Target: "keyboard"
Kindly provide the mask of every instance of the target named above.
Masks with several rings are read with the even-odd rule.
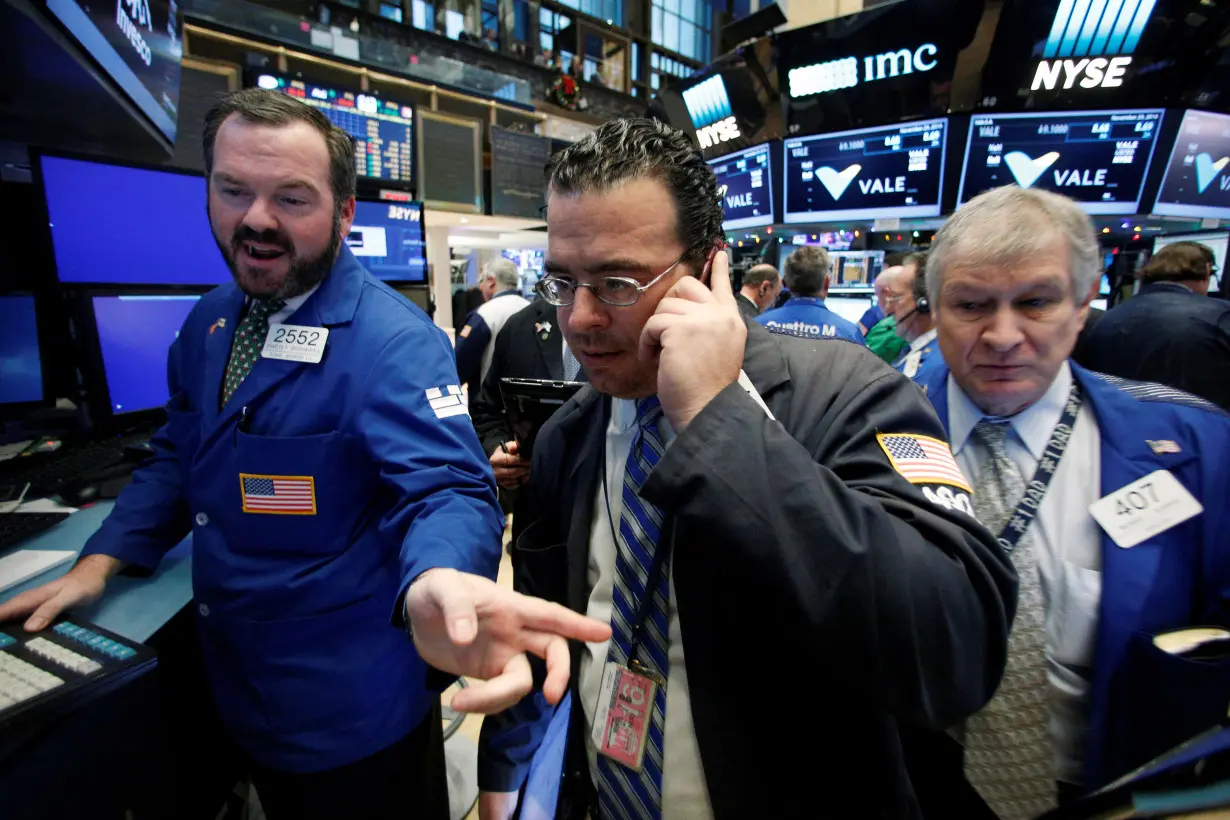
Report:
[[[7,624],[0,628],[0,730],[14,721],[36,717],[42,706],[49,715],[57,705],[67,708],[111,689],[107,682],[118,683],[153,665],[155,657],[152,650],[81,620],[61,620],[50,628],[38,633],[26,633],[19,624]]]
[[[49,529],[67,518],[70,513],[64,512],[46,513],[12,513],[0,515],[0,551],[10,548]]]
[[[29,498],[53,495],[63,485],[87,475],[103,471],[123,461],[123,443],[118,440],[90,441],[67,445],[58,452],[18,457],[0,466],[0,478],[7,482],[16,483],[28,482],[32,485]]]

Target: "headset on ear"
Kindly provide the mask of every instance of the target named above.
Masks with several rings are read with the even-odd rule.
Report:
[[[928,298],[925,295],[916,299],[916,311],[927,316],[930,312],[930,306]]]

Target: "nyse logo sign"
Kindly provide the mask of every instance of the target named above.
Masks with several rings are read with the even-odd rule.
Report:
[[[1054,18],[1043,52],[1044,59],[1037,64],[1031,90],[1073,89],[1077,84],[1083,89],[1120,87],[1132,57],[1156,4],[1156,0],[1062,0]]]
[[[905,48],[894,51],[863,57],[861,63],[855,56],[791,69],[788,75],[789,93],[795,98],[838,90],[855,86],[861,81],[865,83],[917,73],[924,73],[936,68],[938,48],[933,44],[925,44],[911,51]]]
[[[697,129],[697,136],[701,150],[741,137],[735,116],[730,116],[711,125],[704,126]]]
[[[737,138],[741,136],[722,77],[718,74],[691,88],[684,90],[682,94],[684,101],[697,132],[698,141],[702,150]]]
[[[396,205],[389,205],[388,218],[392,220],[396,220],[414,222],[420,222],[421,211],[417,208],[414,208]]]

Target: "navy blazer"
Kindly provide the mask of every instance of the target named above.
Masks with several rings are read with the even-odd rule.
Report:
[[[1192,625],[1213,624],[1230,627],[1230,470],[1230,418],[1208,402],[1160,385],[1129,381],[1095,373],[1072,363],[1072,372],[1096,418],[1101,436],[1101,496],[1158,470],[1168,470],[1203,504],[1205,512],[1130,549],[1119,548],[1106,534],[1102,537],[1102,587],[1093,665],[1089,737],[1085,765],[1085,788],[1095,789],[1215,723],[1225,715],[1230,688],[1216,698],[1216,708],[1194,696],[1201,669],[1157,650],[1150,639],[1157,633]],[[948,367],[930,369],[924,386],[946,431],[950,421],[947,395]],[[1174,442],[1177,452],[1154,452],[1150,442]]]

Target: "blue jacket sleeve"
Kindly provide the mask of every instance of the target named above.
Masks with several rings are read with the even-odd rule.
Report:
[[[167,406],[168,421],[150,440],[154,455],[134,472],[131,484],[122,491],[113,510],[96,533],[87,542],[80,555],[105,554],[150,571],[155,569],[163,556],[190,532],[191,526],[178,450],[181,444],[176,438],[183,433],[195,435],[200,423],[199,408],[192,407],[182,382],[184,352],[178,337],[168,354],[168,383],[170,398]]]
[[[463,384],[477,383],[480,373],[483,355],[491,338],[490,328],[480,314],[476,310],[468,319],[456,341],[456,369]]]
[[[535,755],[538,751],[551,724],[554,707],[550,706],[540,691],[532,691],[517,704],[502,712],[485,718],[481,726],[478,760],[478,784],[481,791],[504,792],[518,791],[525,782]]]
[[[497,501],[494,478],[460,395],[449,391],[459,389],[447,337],[434,326],[419,324],[397,335],[377,354],[363,386],[363,399],[355,427],[383,482],[397,497],[383,526],[406,533],[401,550],[401,590],[393,615],[394,625],[404,626],[404,593],[412,580],[430,568],[445,567],[494,579],[498,571],[504,518]]]

